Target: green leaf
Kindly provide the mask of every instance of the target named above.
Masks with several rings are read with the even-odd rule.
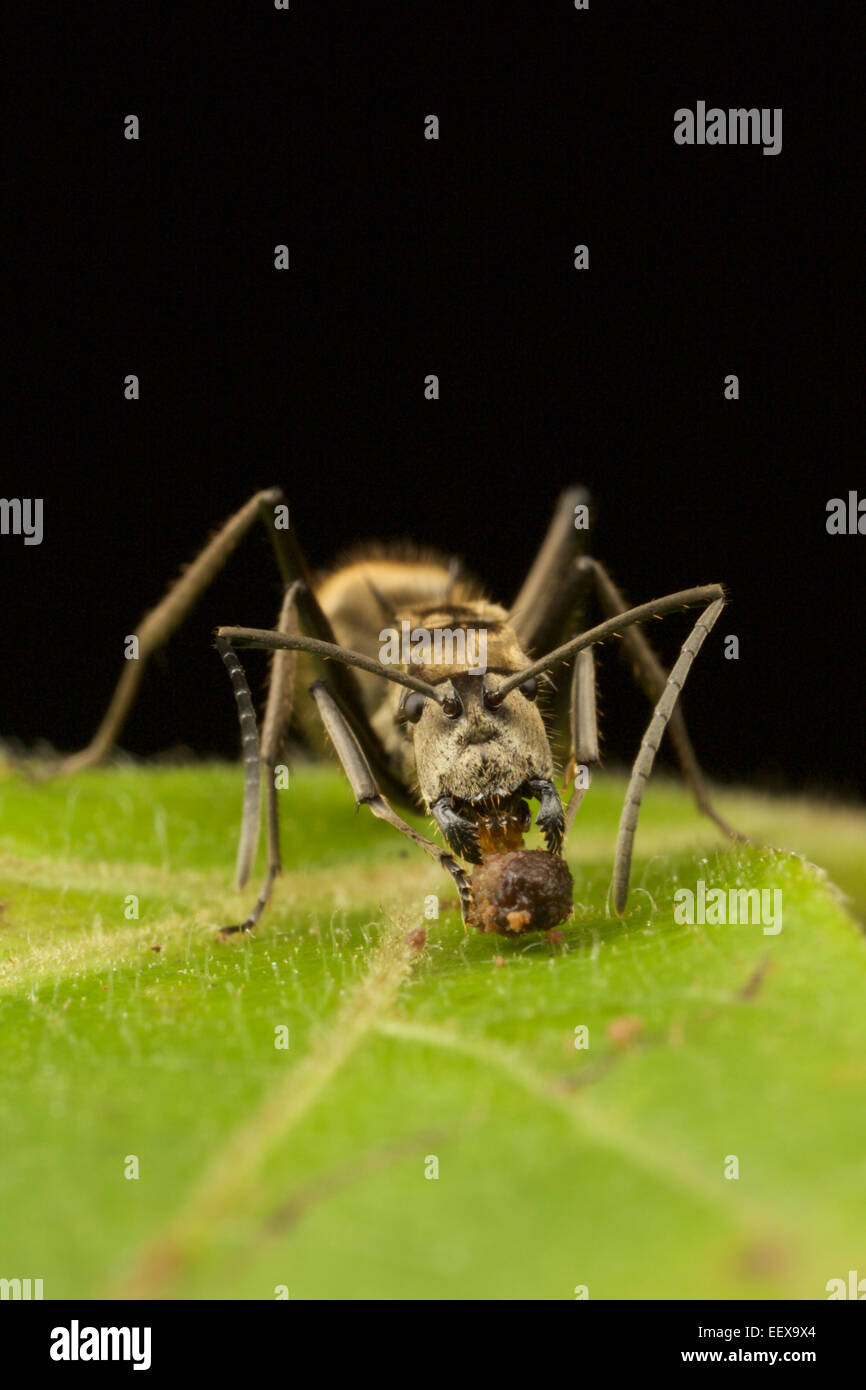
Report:
[[[579,813],[567,852],[575,879],[575,914],[559,941],[466,934],[449,879],[387,827],[353,807],[345,781],[330,767],[299,771],[282,797],[285,872],[256,939],[217,940],[215,927],[242,918],[258,886],[241,895],[230,885],[242,785],[236,768],[199,766],[180,769],[111,769],[37,787],[10,777],[0,784],[0,1134],[0,1273],[42,1279],[46,1298],[139,1294],[146,1297],[291,1298],[572,1298],[585,1285],[591,1298],[826,1297],[827,1280],[866,1270],[866,951],[856,917],[866,905],[862,812],[738,793],[719,796],[721,810],[759,843],[731,848],[697,817],[685,792],[661,779],[647,791],[626,918],[607,916],[606,901],[623,780],[598,778]],[[674,919],[674,892],[703,878],[708,888],[781,890],[783,930],[767,935],[761,925],[682,925]],[[426,895],[440,895],[439,920],[424,920]],[[407,933],[426,927],[423,950]]]

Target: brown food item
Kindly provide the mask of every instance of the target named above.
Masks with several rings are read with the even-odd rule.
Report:
[[[565,921],[573,913],[573,879],[563,858],[544,850],[518,850],[486,856],[473,872],[471,882],[473,905],[467,920],[480,931],[516,934],[528,931],[546,931]]]

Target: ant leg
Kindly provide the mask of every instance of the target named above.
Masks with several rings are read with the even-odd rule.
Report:
[[[524,650],[532,652],[547,649],[567,625],[580,587],[581,577],[571,562],[585,544],[588,531],[575,528],[575,510],[578,505],[589,507],[590,497],[586,488],[573,487],[560,494],[546,536],[511,608],[508,620]]]
[[[316,597],[313,579],[305,558],[293,531],[276,527],[273,514],[266,518],[277,562],[285,585],[296,584],[296,601],[299,615],[305,629],[314,639],[335,646],[339,645],[331,623]],[[386,785],[392,796],[410,805],[406,790],[393,776],[386,752],[378,735],[371,726],[358,681],[352,668],[335,664],[329,670],[335,693],[346,710],[378,779]]]
[[[699,616],[666,682],[642,741],[631,775],[619,824],[612,881],[614,911],[619,917],[623,914],[627,900],[633,845],[644,787],[652,769],[656,753],[665,730],[674,713],[678,697],[694,660],[708,634],[724,607],[724,599],[717,599]]]
[[[565,774],[565,787],[574,779],[574,786],[565,813],[565,836],[569,832],[575,816],[589,787],[593,768],[600,762],[597,715],[595,669],[593,650],[591,646],[578,653],[573,666],[569,712],[570,718],[571,753]]]
[[[727,822],[712,803],[705,777],[694,751],[682,711],[678,706],[670,716],[670,737],[684,778],[694,797],[698,810],[712,819],[725,834],[732,838],[742,839],[746,838]],[[636,625],[622,631],[622,655],[630,664],[633,676],[651,701],[657,701],[665,688],[667,677],[664,669],[643,632]],[[574,566],[580,575],[590,575],[604,618],[612,618],[629,610],[627,602],[603,566],[594,558],[580,557]]]
[[[239,889],[246,885],[255,855],[259,836],[261,776],[265,781],[268,862],[265,879],[253,910],[241,925],[222,928],[221,936],[255,928],[269,900],[275,878],[282,870],[279,840],[279,825],[276,780],[276,767],[292,711],[297,654],[285,651],[276,651],[271,669],[262,739],[260,744],[252,699],[242,666],[230,643],[217,636],[216,647],[230,675],[237,704],[241,731],[245,790],[236,868],[236,883]],[[287,633],[294,630],[297,620],[295,604],[297,585],[293,585],[285,594],[276,631]]]
[[[98,764],[111,750],[129,714],[139,689],[148,659],[179,627],[255,522],[262,516],[273,515],[273,508],[282,498],[281,490],[274,488],[257,493],[222,526],[192,563],[173,584],[161,602],[146,615],[138,627],[139,656],[137,660],[127,662],[102,720],[90,743],[82,750],[63,759],[57,770],[64,776]]]
[[[243,812],[236,867],[236,883],[239,889],[246,884],[255,856],[258,841],[260,814],[260,784],[263,776],[265,790],[268,861],[265,879],[253,910],[241,925],[223,928],[222,935],[254,929],[269,901],[275,877],[282,872],[279,838],[279,820],[276,778],[276,770],[292,711],[297,657],[295,652],[281,650],[275,652],[270,674],[266,711],[260,745],[251,694],[240,662],[229,642],[217,637],[216,646],[230,675],[237,704],[241,729],[245,787]],[[297,624],[296,600],[298,585],[294,584],[285,593],[276,631],[283,633],[293,632]]]
[[[230,676],[237,705],[240,724],[244,773],[244,795],[242,820],[236,868],[236,882],[239,887],[245,884],[258,839],[259,823],[261,769],[259,737],[252,699],[243,669],[236,653],[224,639],[216,638],[216,646]],[[269,862],[266,883],[253,912],[241,925],[223,928],[219,934],[225,936],[237,931],[246,931],[255,927],[267,901],[273,881],[279,869],[279,849],[276,845],[276,863],[273,856],[273,847],[269,842]]]
[[[460,900],[462,917],[465,924],[472,904],[470,884],[463,869],[452,856],[414,829],[397,814],[379,790],[367,761],[354,733],[325,681],[319,680],[309,687],[324,725],[352,788],[357,804],[367,806],[376,817],[385,821],[405,835],[439,863],[451,876],[456,885]]]

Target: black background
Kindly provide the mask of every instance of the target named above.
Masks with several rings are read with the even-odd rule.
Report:
[[[861,306],[849,268],[860,224],[843,94],[851,48],[829,44],[819,12],[780,4],[721,4],[513,3],[303,3],[278,13],[267,0],[232,9],[219,5],[77,7],[64,20],[40,4],[10,61],[23,158],[10,221],[17,244],[6,270],[20,320],[5,377],[16,413],[4,467],[3,495],[45,497],[44,544],[0,537],[2,736],[74,749],[90,738],[122,666],[122,639],[219,522],[255,489],[278,482],[289,494],[294,527],[315,566],[361,538],[411,537],[462,554],[506,603],[529,565],[559,490],[575,480],[591,487],[598,513],[592,546],[634,603],[695,583],[724,580],[733,600],[692,674],[686,704],[699,755],[716,778],[866,792],[860,663],[865,537],[826,535],[826,502],[866,483],[850,427],[862,364],[854,339]],[[280,596],[267,542],[256,532],[149,675],[121,745],[141,754],[176,746],[232,755],[238,746],[232,698],[209,635],[216,622],[271,626]],[[706,104],[784,108],[783,147],[775,158],[754,147],[678,147],[673,139],[675,109]],[[610,655],[602,661],[603,733],[610,758],[631,756],[648,713]],[[653,628],[658,647],[672,660],[688,624],[677,617]],[[124,401],[123,378],[140,375],[141,401]],[[740,637],[739,662],[722,658],[724,634]],[[288,243],[292,269],[277,273],[272,251]],[[122,138],[127,113],[142,121],[138,143]],[[589,245],[590,270],[573,269],[575,244]],[[440,376],[441,400],[424,400],[426,374]],[[723,399],[726,374],[739,375],[740,401]],[[439,115],[440,141],[424,140],[424,117]]]

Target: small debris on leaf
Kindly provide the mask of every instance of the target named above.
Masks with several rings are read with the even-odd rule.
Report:
[[[631,1042],[643,1029],[643,1021],[639,1016],[628,1015],[612,1020],[607,1027],[607,1036],[610,1042],[618,1046],[624,1046]]]

